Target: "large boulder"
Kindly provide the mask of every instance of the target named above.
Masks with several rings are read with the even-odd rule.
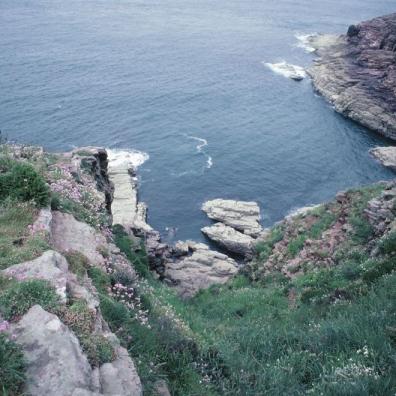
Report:
[[[248,235],[242,233],[222,223],[216,223],[214,225],[202,228],[201,231],[209,238],[227,250],[233,253],[244,256],[248,255],[252,253],[254,238]]]
[[[228,281],[237,271],[237,263],[232,259],[225,255],[215,251],[210,250],[207,245],[190,242],[188,251],[192,254],[185,256],[165,264],[165,271],[164,276],[166,281],[177,289],[181,297],[186,298],[191,297],[196,294],[199,290],[207,288],[214,284],[222,284]]]
[[[235,228],[235,229],[253,237],[257,237],[262,230],[260,223],[260,208],[256,202],[252,202],[216,199],[203,203],[202,210],[207,213],[209,218],[223,223],[228,226]]]
[[[26,394],[33,396],[71,396],[76,389],[91,390],[91,368],[86,357],[82,352],[78,341],[74,334],[54,315],[43,310],[39,305],[34,305],[22,318],[17,324],[12,326],[12,332],[17,343],[21,345],[26,361]]]
[[[48,281],[55,288],[57,293],[61,298],[63,302],[66,302],[66,291],[68,275],[68,264],[65,258],[60,254],[54,251],[49,250],[39,257],[37,259],[14,265],[0,272],[3,275],[12,277],[20,281],[30,279],[40,279]]]
[[[383,165],[393,170],[394,171],[396,171],[396,148],[395,146],[391,146],[389,147],[376,147],[370,150],[370,154],[375,158]]]
[[[104,266],[104,258],[99,252],[102,247],[108,245],[105,237],[88,224],[76,220],[71,214],[54,211],[53,216],[51,230],[51,242],[55,249],[59,251],[66,252],[74,251],[83,254],[89,261],[93,265],[100,266]]]

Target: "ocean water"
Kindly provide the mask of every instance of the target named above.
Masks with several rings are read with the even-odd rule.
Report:
[[[97,145],[146,153],[149,158],[139,169],[142,199],[149,205],[149,222],[166,236],[167,228],[172,228],[172,239],[203,239],[199,228],[211,223],[199,209],[205,200],[217,197],[258,201],[261,207],[264,225],[271,225],[295,208],[328,200],[339,190],[393,177],[392,173],[379,165],[368,154],[369,147],[390,143],[335,113],[327,103],[313,92],[309,78],[297,83],[273,71],[264,64],[286,62],[302,67],[310,66],[313,56],[297,38],[315,32],[344,33],[349,24],[395,11],[394,0],[237,0],[226,1],[218,0],[116,0],[0,0],[0,128],[10,139],[42,145],[52,151],[62,151],[84,145]]]

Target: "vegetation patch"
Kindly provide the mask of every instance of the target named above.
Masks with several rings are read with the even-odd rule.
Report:
[[[103,364],[114,360],[115,356],[115,351],[110,341],[102,335],[95,333],[95,312],[90,309],[85,301],[81,300],[77,300],[68,306],[61,306],[56,311],[57,314],[61,319],[75,334],[79,340],[82,348],[86,355],[92,367],[98,367]]]
[[[15,202],[8,200],[0,204],[0,269],[4,269],[14,264],[33,259],[41,255],[44,251],[48,249],[48,244],[45,237],[42,233],[31,233],[29,227],[32,224],[36,216],[37,209],[32,204]]]
[[[59,298],[54,289],[46,281],[40,280],[29,280],[26,281],[15,283],[13,287],[1,292],[0,297],[0,311],[6,320],[15,320],[23,315],[33,306],[37,304],[41,306],[44,309],[53,312],[59,303]]]
[[[25,382],[25,361],[20,347],[8,338],[6,334],[0,332],[0,393],[5,396],[13,396],[22,395],[22,389]]]
[[[145,250],[143,241],[141,241],[138,246],[125,231],[121,225],[114,225],[113,230],[114,241],[117,246],[126,256],[131,263],[138,274],[144,278],[150,277],[151,275],[149,268],[148,259]]]
[[[42,175],[37,172],[32,165],[29,164],[8,159],[0,159],[0,200],[3,200],[7,198],[23,202],[32,201],[39,207],[43,207],[49,205],[49,189]]]
[[[88,260],[84,255],[78,252],[69,252],[71,251],[64,253],[65,258],[66,258],[69,265],[69,271],[74,272],[72,273],[76,274],[79,279],[83,278],[87,273],[87,271],[90,267]]]

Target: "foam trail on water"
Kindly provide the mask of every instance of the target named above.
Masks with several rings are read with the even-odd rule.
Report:
[[[123,166],[132,167],[136,169],[149,159],[149,155],[147,153],[136,150],[114,149],[106,149],[108,154],[109,166],[110,168],[114,168]]]
[[[196,147],[198,153],[202,153],[207,158],[206,167],[208,169],[210,169],[213,165],[213,161],[211,156],[206,153],[203,149],[204,147],[208,145],[208,143],[206,139],[194,136],[187,136],[187,137],[196,141],[199,142],[197,146]]]
[[[281,62],[277,63],[269,63],[263,62],[264,65],[275,73],[291,79],[300,80],[304,79],[306,76],[305,68],[287,63],[284,61]]]
[[[311,39],[317,36],[317,33],[305,34],[301,34],[297,33],[296,35],[295,33],[295,38],[298,40],[297,47],[304,49],[306,52],[311,53],[315,51],[315,48],[310,44]]]

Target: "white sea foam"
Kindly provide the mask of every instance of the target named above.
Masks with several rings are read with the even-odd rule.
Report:
[[[213,165],[213,161],[211,156],[206,153],[203,149],[204,147],[208,145],[208,143],[206,139],[194,136],[186,136],[189,138],[197,141],[198,142],[199,142],[197,146],[196,147],[198,153],[202,153],[207,159],[206,166],[207,169],[210,169]]]
[[[277,63],[267,63],[263,62],[263,64],[275,73],[284,76],[284,77],[296,80],[301,80],[305,78],[306,76],[305,68],[287,63],[284,61],[281,62]]]
[[[109,163],[109,167],[113,167],[114,168],[122,166],[137,168],[149,159],[149,155],[147,153],[136,150],[111,149],[107,149]]]
[[[315,49],[311,44],[311,39],[317,36],[317,33],[313,33],[309,34],[295,34],[296,39],[298,40],[297,47],[304,49],[306,52],[311,53],[315,51]]]

